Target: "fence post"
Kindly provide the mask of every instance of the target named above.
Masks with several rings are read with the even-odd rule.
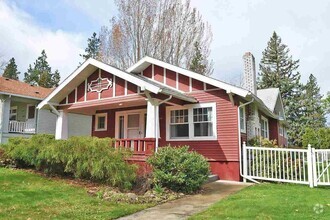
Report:
[[[243,176],[244,176],[243,178],[243,182],[247,182],[246,178],[244,178],[245,177],[247,176],[247,154],[246,150],[247,151],[246,147],[246,143],[244,140],[243,145]]]
[[[312,150],[312,156],[313,172],[313,186],[316,187],[317,185],[317,176],[316,165],[317,167],[316,161],[316,157],[315,148],[310,149]]]
[[[309,185],[312,189],[314,187],[314,183],[313,166],[313,154],[312,149],[310,143],[308,146],[307,154],[307,158],[308,172],[308,177]]]

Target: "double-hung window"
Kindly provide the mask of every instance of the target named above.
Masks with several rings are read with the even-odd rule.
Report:
[[[245,106],[243,106],[239,108],[240,120],[240,131],[244,133],[246,133],[246,113]]]
[[[185,138],[189,138],[189,132],[188,113],[188,109],[183,109],[179,110],[172,110],[170,114],[170,138],[173,139]]]
[[[189,105],[180,108],[176,107],[167,107],[166,115],[167,121],[167,140],[205,140],[216,139],[216,114],[215,103],[203,103],[201,104]]]
[[[264,138],[268,138],[269,140],[269,128],[268,119],[262,116],[261,119],[261,136]]]
[[[95,119],[95,131],[106,131],[107,129],[107,113],[98,113],[100,114],[96,114]]]
[[[194,137],[208,137],[213,136],[213,131],[212,112],[212,107],[208,107],[204,108],[193,108],[193,113],[194,133]]]

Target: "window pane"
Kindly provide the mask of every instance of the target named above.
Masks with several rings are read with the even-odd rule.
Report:
[[[133,115],[128,115],[128,128],[135,128],[139,127],[139,122],[140,114],[131,114]]]
[[[209,136],[213,136],[213,130],[212,123],[210,122],[206,122],[202,123],[195,123],[194,126],[194,136],[196,137]]]
[[[186,109],[182,110],[175,110],[171,111],[171,124],[188,123],[188,110]]]
[[[35,116],[35,106],[29,106],[28,109],[28,119],[33,119]]]
[[[178,124],[174,125],[170,125],[170,137],[173,138],[188,138],[189,136],[189,125],[187,124]]]
[[[120,139],[124,138],[124,116],[120,116],[119,119],[119,137]]]
[[[105,116],[98,116],[98,129],[105,129]]]
[[[212,108],[210,107],[206,108],[194,108],[193,111],[193,121],[196,122],[205,122],[210,121],[208,122],[212,121]]]

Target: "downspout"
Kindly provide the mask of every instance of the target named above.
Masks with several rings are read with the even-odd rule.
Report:
[[[242,171],[242,148],[241,144],[242,146],[241,139],[241,131],[240,126],[241,128],[240,119],[240,108],[248,105],[254,102],[255,99],[253,97],[252,100],[248,102],[238,106],[237,116],[238,122],[238,135],[239,141],[238,139],[239,143],[239,154],[240,176],[242,176],[244,178],[244,182],[246,178],[247,179],[253,182],[258,183],[258,182],[252,179],[245,176],[244,175]]]

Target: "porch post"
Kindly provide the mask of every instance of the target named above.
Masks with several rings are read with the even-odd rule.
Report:
[[[56,125],[55,139],[64,139],[64,140],[68,138],[68,122],[67,111],[59,110],[59,115],[57,116]]]
[[[157,107],[159,107],[153,104],[149,99],[147,102],[147,112],[146,129],[146,138],[156,138],[156,127]]]

